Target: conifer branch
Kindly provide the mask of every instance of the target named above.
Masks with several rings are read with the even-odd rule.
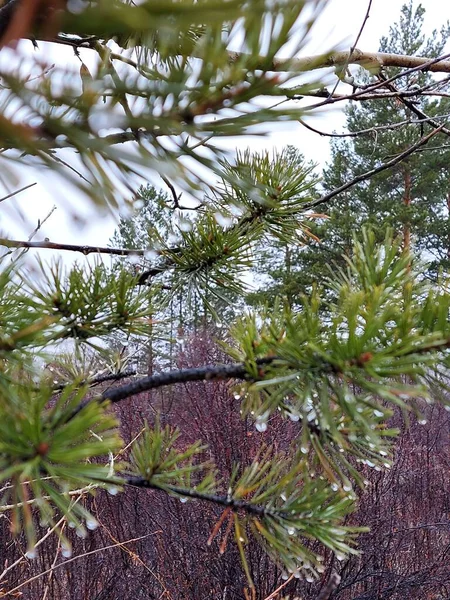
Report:
[[[100,398],[103,400],[108,400],[113,403],[118,402],[129,397],[149,390],[179,383],[184,383],[196,381],[207,381],[237,379],[250,379],[247,366],[243,363],[232,364],[210,365],[194,368],[182,369],[165,372],[143,378],[123,386],[118,387],[105,391]],[[278,359],[275,357],[267,357],[256,360],[256,364],[262,368],[273,363]]]
[[[111,248],[98,246],[82,245],[68,244],[46,241],[36,242],[21,240],[13,240],[5,238],[0,238],[0,245],[10,248],[24,248],[47,249],[68,251],[77,252],[87,255],[94,253],[115,255],[122,256],[142,256],[149,250],[139,249],[131,249]]]
[[[253,504],[247,501],[235,499],[226,495],[218,495],[199,492],[194,489],[181,488],[176,486],[168,485],[160,486],[147,479],[140,477],[129,477],[124,480],[124,484],[132,487],[145,488],[166,492],[171,492],[179,496],[208,502],[222,506],[226,508],[230,508],[235,511],[243,511],[251,515],[261,517],[274,514],[274,512],[264,506]],[[276,512],[277,516],[282,516],[284,513]]]

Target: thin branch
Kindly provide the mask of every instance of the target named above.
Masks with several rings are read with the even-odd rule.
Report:
[[[406,119],[397,123],[394,123],[386,125],[377,126],[352,132],[335,133],[321,131],[307,123],[303,120],[299,119],[300,124],[304,126],[307,129],[321,136],[325,137],[340,138],[357,137],[368,134],[375,134],[381,131],[394,130],[402,127],[406,125],[422,125],[426,123],[429,123],[434,120],[443,119],[449,119],[450,114],[446,114],[444,115],[440,115],[436,117],[428,117],[415,120],[411,119]]]
[[[428,122],[435,127],[439,127],[439,124],[437,120],[430,117],[424,112],[419,108],[417,107],[415,103],[408,100],[407,98],[399,96],[399,100],[412,112],[417,116],[422,119],[428,119]],[[394,92],[398,91],[396,87],[387,80],[381,73],[379,76],[380,81],[390,90]],[[450,137],[450,129],[445,127],[441,127],[441,131]]]
[[[88,384],[90,388],[106,382],[113,381],[120,381],[120,380],[132,377],[137,374],[135,369],[130,370],[118,373],[114,373],[105,375],[100,375],[94,378],[85,380],[80,382],[80,386]],[[66,387],[66,383],[62,383],[52,388],[56,391],[60,391]]]
[[[161,533],[161,529],[157,531],[150,533],[124,541],[102,547],[79,555],[66,560],[30,578],[11,589],[7,591],[7,595],[11,595],[13,594],[26,585],[62,567],[65,567],[69,564],[75,561],[109,549],[116,548],[122,549],[123,545],[135,542],[149,537]]]
[[[285,588],[290,582],[294,578],[294,573],[268,596],[263,600],[272,600],[276,598],[281,590]]]
[[[169,189],[173,198],[174,203],[174,207],[179,209],[180,207],[179,202],[181,197],[181,193],[177,194],[174,186],[173,185],[166,176],[162,175],[160,175],[161,179],[162,179]]]
[[[369,17],[372,4],[372,0],[369,1],[365,16],[362,24],[357,35],[354,43],[350,49],[347,59],[342,67],[342,74],[345,78],[345,74],[348,69],[349,63],[351,59],[353,54],[355,51],[365,26]],[[339,79],[336,82],[332,92],[333,95],[340,83]]]
[[[423,137],[417,142],[393,159],[378,166],[356,177],[350,181],[335,189],[316,200],[304,205],[304,209],[308,210],[320,205],[324,204],[336,196],[346,191],[357,184],[370,178],[377,174],[394,166],[415,152],[419,148],[423,146],[437,134],[443,131],[444,125],[440,125],[427,135]]]
[[[34,182],[19,189],[1,198],[0,199],[0,203],[24,191],[38,184],[36,183],[38,182]]]
[[[361,66],[366,69],[379,72],[382,67],[395,67],[428,71],[450,73],[450,61],[440,58],[431,60],[426,57],[421,57],[379,52],[365,52],[355,48],[350,59],[347,51],[337,52],[309,56],[292,59],[276,59],[273,64],[273,70],[280,72],[286,71],[293,72],[301,72],[336,66],[341,67],[346,64],[352,64]],[[240,54],[236,53],[231,53],[231,59],[235,61],[240,58]]]
[[[0,245],[10,248],[27,248],[44,249],[61,250],[79,252],[85,255],[93,253],[98,253],[122,256],[142,256],[149,250],[139,249],[130,249],[110,248],[98,246],[79,245],[58,243],[49,241],[35,242],[19,240],[13,240],[4,238],[0,238]]]
[[[382,94],[371,94],[379,88],[386,87],[386,83],[390,83],[419,71],[427,71],[431,70],[433,66],[441,62],[447,62],[443,59],[450,57],[450,53],[433,59],[427,59],[427,61],[418,65],[403,65],[410,68],[387,78],[381,74],[381,66],[374,70],[380,79],[376,82],[368,85],[351,94],[340,96],[334,95],[330,95],[326,89],[321,91],[321,95],[326,97],[325,101],[304,107],[307,110],[313,110],[323,106],[331,105],[344,100],[364,100],[377,99],[390,96]],[[411,90],[402,92],[393,87],[389,89],[397,95],[403,94],[406,95],[416,95],[417,92],[411,94]],[[304,96],[292,96],[292,99],[300,99]],[[371,67],[366,65],[365,68],[371,71]],[[384,66],[397,66],[395,65],[381,65]],[[411,59],[416,57],[407,57]]]
[[[200,492],[194,489],[183,488],[169,485],[162,487],[146,479],[139,477],[131,477],[124,479],[124,484],[129,486],[152,489],[157,491],[173,493],[180,497],[185,497],[208,502],[232,509],[233,511],[237,511],[241,510],[251,515],[262,517],[275,514],[272,510],[260,505],[253,504],[248,501],[235,499],[227,495],[217,495]],[[279,511],[275,512],[278,516],[283,515]]]

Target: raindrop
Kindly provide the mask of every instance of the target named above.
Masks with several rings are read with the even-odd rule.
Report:
[[[67,545],[63,545],[61,549],[61,553],[64,558],[70,558],[72,555],[72,550],[71,546],[66,544]]]
[[[316,568],[317,572],[320,573],[324,573],[325,571],[325,567],[322,565],[317,565]]]
[[[110,495],[113,496],[117,495],[119,492],[119,488],[115,486],[109,486],[107,490]]]
[[[139,263],[141,259],[139,255],[132,253],[134,254],[130,254],[128,258],[130,263],[133,264],[139,264]]]
[[[427,424],[428,420],[427,422],[427,419],[421,418],[423,419],[419,419],[418,422],[420,425],[424,425]]]
[[[192,225],[191,221],[190,221],[187,219],[181,219],[179,223],[179,227],[181,231],[186,232],[191,231],[193,226]]]
[[[303,446],[301,446],[300,450],[302,454],[308,454],[308,448]]]
[[[281,579],[286,581],[287,580],[289,579],[289,575],[285,573],[284,572],[281,576]]]
[[[156,250],[152,249],[147,249],[146,251],[145,249],[144,255],[145,259],[150,260],[155,260],[158,256],[158,254]]]
[[[291,536],[295,535],[295,529],[292,527],[288,527],[287,530],[288,534]]]
[[[68,527],[72,529],[76,528],[76,524],[77,525],[74,521],[69,521],[68,523]]]
[[[91,518],[86,520],[86,528],[92,531],[97,529],[98,527],[98,522],[94,519]]]
[[[225,228],[230,226],[233,222],[233,220],[229,217],[219,212],[214,213],[214,215],[216,221],[220,226]]]
[[[84,527],[78,527],[76,531],[77,538],[78,537],[82,539],[84,539],[87,537],[87,533]]]
[[[338,491],[339,487],[336,483],[333,483],[331,486],[332,491]]]
[[[307,576],[306,577],[306,581],[310,583],[314,582],[314,578],[309,575]]]
[[[37,553],[36,548],[31,548],[33,549],[29,549],[25,554],[25,557],[28,559],[33,559],[37,557]]]
[[[289,419],[294,422],[298,422],[300,420],[300,416],[298,414],[291,412],[289,412],[288,415]]]
[[[346,556],[347,555],[337,552],[336,551],[335,555],[338,561],[341,561],[345,560]]]
[[[379,410],[374,410],[374,415],[377,417],[382,417],[384,416],[384,412],[383,412]]]
[[[257,421],[255,425],[256,430],[260,432],[265,432],[267,429],[267,422],[263,421]]]
[[[343,490],[347,492],[351,491],[352,489],[352,488],[351,484],[346,484],[343,486]]]
[[[184,504],[185,502],[186,504],[188,499],[185,497],[181,497],[180,500],[180,502]]]
[[[168,237],[168,244],[177,244],[181,241],[179,236],[175,234],[170,234]]]

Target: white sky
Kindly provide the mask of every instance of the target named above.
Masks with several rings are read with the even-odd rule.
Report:
[[[99,216],[92,210],[84,210],[87,220],[83,225],[74,223],[67,210],[68,204],[79,204],[79,200],[64,187],[62,179],[49,175],[42,176],[34,170],[23,168],[19,174],[21,181],[7,189],[0,189],[0,197],[22,185],[39,181],[30,191],[22,193],[15,200],[7,200],[0,205],[0,230],[11,237],[26,238],[30,234],[38,219],[42,220],[55,204],[57,209],[35,239],[40,240],[47,236],[51,241],[78,244],[106,245],[115,228],[115,219],[110,215]],[[307,53],[318,53],[333,47],[343,50],[350,48],[360,28],[367,9],[368,0],[330,0],[328,5],[314,31],[314,39]],[[239,141],[240,148],[248,146],[254,149],[282,147],[288,144],[296,145],[308,159],[323,164],[328,157],[329,141],[305,130],[300,124],[291,124],[279,127],[270,135],[263,138],[246,138]],[[370,16],[358,45],[359,50],[377,51],[380,37],[388,34],[389,26],[398,19],[404,0],[373,0]],[[450,3],[446,0],[423,0],[422,4],[426,10],[425,29],[427,33],[440,28],[450,17]],[[340,130],[344,122],[342,111],[336,108],[316,115],[313,126],[325,131]],[[73,55],[70,49],[60,48],[57,52],[66,53],[69,60]],[[11,222],[11,217],[5,219],[5,213],[15,214],[15,221]],[[236,144],[235,139],[226,146],[232,150]],[[49,251],[42,250],[43,258],[50,258]],[[73,256],[79,259],[81,255],[77,254]]]

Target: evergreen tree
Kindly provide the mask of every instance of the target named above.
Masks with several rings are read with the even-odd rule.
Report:
[[[266,298],[272,300],[279,292],[291,298],[301,291],[310,290],[313,283],[323,283],[331,274],[330,267],[334,264],[344,266],[343,256],[350,256],[353,243],[353,234],[365,225],[371,225],[382,240],[387,227],[392,227],[397,235],[402,235],[404,249],[412,246],[428,265],[426,274],[435,278],[440,269],[447,271],[450,266],[450,215],[448,169],[450,158],[446,135],[442,135],[429,147],[425,147],[393,167],[364,180],[317,208],[326,215],[311,220],[311,235],[303,246],[287,247],[275,252],[267,249],[270,283],[265,282],[260,293],[250,295],[248,299],[252,304]],[[333,138],[331,142],[331,159],[323,174],[322,190],[324,194],[340,187],[401,153],[417,141],[430,126],[414,109],[431,118],[447,113],[449,104],[447,97],[436,99],[420,94],[419,90],[435,89],[439,80],[428,73],[415,72],[402,75],[399,69],[387,68],[383,74],[386,79],[401,75],[394,83],[397,89],[407,92],[406,104],[396,97],[363,102],[350,102],[346,109],[346,128],[351,136]],[[442,55],[449,32],[448,24],[426,38],[423,29],[425,10],[421,4],[414,6],[413,0],[402,6],[400,18],[390,29],[388,36],[382,38],[379,51],[389,53],[436,57]],[[361,70],[354,73],[355,81],[362,85],[368,85],[371,80],[370,75]],[[449,91],[446,80],[437,87],[442,92]],[[408,126],[399,126],[407,121]]]

